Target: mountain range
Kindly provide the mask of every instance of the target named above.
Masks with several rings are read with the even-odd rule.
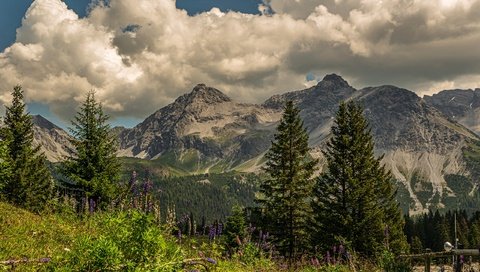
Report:
[[[352,99],[360,101],[363,106],[375,140],[376,155],[383,156],[382,161],[392,172],[397,181],[399,202],[404,210],[413,213],[420,213],[432,208],[438,209],[455,207],[477,197],[480,174],[480,112],[480,90],[449,90],[421,98],[412,91],[388,85],[356,89],[338,75],[330,74],[313,87],[272,96],[261,104],[248,104],[235,101],[217,89],[199,83],[191,92],[179,97],[173,102],[155,112],[133,128],[115,128],[119,143],[118,156],[152,161],[167,175],[182,175],[233,171],[246,172],[259,172],[264,162],[264,155],[270,146],[278,122],[281,118],[285,101],[293,100],[299,108],[310,138],[311,155],[320,159],[321,167],[324,163],[321,150],[331,135],[330,130],[340,101]],[[51,161],[58,161],[71,152],[71,147],[68,143],[68,134],[42,117],[34,117],[36,139]]]

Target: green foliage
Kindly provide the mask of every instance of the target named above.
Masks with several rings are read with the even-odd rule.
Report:
[[[124,166],[125,171],[131,171],[123,175],[122,179],[127,180],[132,170],[136,170],[140,179],[150,178],[153,183],[153,190],[160,201],[160,208],[163,220],[167,213],[167,209],[174,207],[177,218],[192,214],[193,215],[190,219],[200,225],[202,221],[210,223],[216,220],[224,220],[231,212],[233,205],[250,206],[254,206],[255,193],[258,189],[259,177],[254,174],[237,173],[233,172],[218,174],[207,174],[187,176],[171,177],[162,177],[151,164],[145,164],[129,163]],[[204,230],[200,228],[197,230],[201,232]]]
[[[107,122],[109,118],[103,111],[101,104],[97,103],[95,99],[95,93],[90,91],[87,96],[79,111],[72,122],[73,127],[70,130],[73,136],[72,143],[75,149],[73,154],[63,165],[61,170],[75,185],[76,189],[83,191],[89,202],[93,202],[95,206],[102,208],[111,203],[117,192],[120,166],[119,162],[115,155],[116,149],[116,140]],[[64,184],[67,186],[72,184]]]
[[[382,269],[382,271],[387,272],[407,272],[412,271],[411,266],[409,263],[409,260],[399,260],[394,253],[388,250],[384,250],[381,255],[379,262],[379,265]]]
[[[433,187],[432,183],[426,178],[424,176],[419,170],[415,170],[417,171],[414,171],[410,180],[410,182],[411,188],[415,188],[415,192],[419,200],[422,204],[422,205],[426,205],[426,204],[430,199],[432,197]]]
[[[313,241],[315,245],[325,250],[341,243],[346,243],[351,246],[354,251],[366,257],[378,257],[384,249],[390,249],[397,253],[406,249],[406,242],[402,230],[403,222],[399,208],[395,200],[395,192],[392,185],[393,181],[392,174],[380,165],[381,158],[374,158],[374,144],[367,121],[364,117],[362,107],[355,102],[351,101],[341,104],[337,113],[332,131],[333,136],[328,143],[324,153],[327,163],[327,170],[317,181],[314,191],[313,207],[315,212],[316,235]]]
[[[8,146],[6,142],[0,139],[0,198],[1,198],[3,191],[3,190],[11,175],[12,174],[11,169],[11,164],[9,160],[8,153]]]
[[[223,233],[222,238],[224,241],[226,247],[232,255],[241,244],[247,234],[243,208],[239,206],[234,206],[232,209],[232,214],[228,217],[225,225],[225,229]]]
[[[333,265],[329,264],[326,265],[321,267],[316,271],[323,272],[347,272],[351,271],[349,267],[347,265],[337,264]]]
[[[153,217],[137,212],[128,212],[130,213],[108,214],[103,217],[99,224],[100,231],[96,236],[85,234],[76,239],[72,248],[69,252],[58,258],[50,265],[53,267],[62,267],[62,271],[176,271],[182,267],[184,255],[180,247],[170,240],[166,238],[162,230],[154,222]]]
[[[472,141],[474,140],[467,142],[467,146],[462,149],[462,152],[465,160],[467,164],[467,168],[470,170],[473,180],[477,182],[480,180],[480,141]]]
[[[4,121],[4,125],[0,131],[0,138],[7,142],[7,157],[5,161],[9,162],[11,167],[11,174],[8,180],[4,184],[3,192],[7,200],[20,206],[36,212],[43,211],[53,192],[53,181],[49,170],[46,164],[46,157],[40,151],[40,146],[33,147],[34,132],[32,120],[30,115],[25,112],[25,106],[23,92],[21,86],[15,86],[12,93],[13,98],[11,106],[6,106],[6,115]]]
[[[80,235],[84,234],[96,235],[97,229],[92,225],[73,217],[65,216],[62,214],[44,214],[41,216],[29,212],[6,203],[0,202],[0,231],[1,235],[0,246],[0,261],[25,258],[30,259],[38,259],[48,257],[52,257],[64,254],[65,250],[71,248],[72,241],[77,239]],[[38,271],[38,265],[22,265],[17,271]]]
[[[476,212],[470,215],[464,210],[458,210],[456,211],[448,211],[444,213],[438,211],[413,217],[406,216],[405,234],[406,234],[408,243],[411,244],[411,253],[422,253],[427,247],[433,251],[443,251],[444,242],[448,241],[454,244],[455,238],[455,216],[457,219],[457,236],[459,243],[464,245],[465,248],[477,248],[480,240],[480,212]]]
[[[316,168],[318,161],[313,159],[309,156],[308,135],[299,114],[300,110],[290,101],[286,103],[282,118],[278,127],[271,147],[265,156],[267,160],[264,170],[270,177],[262,182],[260,189],[261,195],[258,201],[268,218],[267,229],[273,234],[278,251],[292,259],[298,257],[308,246],[309,235],[308,224],[312,215],[310,200],[313,184],[312,176]]]

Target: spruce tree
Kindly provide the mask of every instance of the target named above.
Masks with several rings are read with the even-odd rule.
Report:
[[[271,147],[265,156],[267,160],[264,169],[269,176],[260,186],[261,197],[257,200],[262,207],[264,215],[269,218],[266,222],[267,228],[273,236],[276,248],[291,260],[297,257],[307,248],[309,239],[308,224],[312,214],[310,203],[313,184],[312,176],[316,168],[317,161],[309,156],[308,135],[299,114],[299,110],[290,100],[285,105],[283,116],[278,127]]]
[[[7,143],[7,160],[11,165],[11,173],[10,178],[4,183],[4,192],[6,199],[15,204],[33,211],[38,212],[42,210],[47,206],[47,202],[51,197],[53,189],[53,181],[49,170],[46,163],[46,158],[44,154],[40,152],[40,146],[33,146],[34,133],[32,120],[30,115],[25,112],[24,94],[21,86],[15,86],[12,92],[13,99],[11,106],[6,106],[6,114],[1,132],[1,138]]]
[[[8,146],[6,141],[0,139],[0,200],[4,194],[5,194],[4,189],[11,176],[11,164],[8,155]]]
[[[222,236],[224,243],[228,250],[230,254],[233,254],[238,247],[240,246],[247,234],[246,230],[246,226],[244,212],[242,207],[236,205],[232,207],[232,214],[228,217],[225,225],[225,229]]]
[[[386,249],[398,252],[406,250],[406,240],[403,233],[403,219],[395,197],[396,192],[392,186],[393,176],[380,164],[381,158],[374,157],[374,143],[367,120],[363,117],[363,108],[357,103],[351,101],[346,103],[341,103],[332,128],[332,137],[328,142],[324,153],[327,165],[327,169],[317,180],[314,190],[314,199],[312,203],[315,214],[316,235],[313,241],[315,246],[326,250],[335,245],[343,244],[351,248],[365,257],[375,257],[382,251]]]
[[[94,91],[89,91],[85,101],[80,108],[72,122],[72,127],[69,129],[73,137],[71,141],[74,147],[74,152],[63,165],[62,171],[70,180],[75,182],[77,187],[83,192],[91,211],[100,208],[104,208],[111,203],[118,191],[118,184],[120,164],[115,154],[116,150],[116,140],[107,122],[109,118],[103,111],[102,106],[95,99],[95,95]]]

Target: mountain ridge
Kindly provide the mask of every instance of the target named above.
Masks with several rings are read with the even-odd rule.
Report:
[[[431,208],[445,208],[455,198],[469,197],[457,190],[454,180],[458,176],[465,176],[471,193],[478,187],[478,177],[471,161],[476,155],[466,156],[480,142],[478,135],[449,116],[443,104],[421,98],[412,91],[390,85],[355,89],[339,75],[329,74],[314,86],[306,89],[274,95],[261,104],[238,103],[217,89],[201,84],[196,85],[190,92],[178,97],[175,101],[153,113],[132,129],[115,128],[120,142],[119,156],[156,160],[166,168],[161,173],[175,173],[196,174],[231,171],[258,172],[265,161],[263,156],[270,146],[286,100],[293,100],[301,110],[300,114],[310,137],[311,154],[324,162],[321,150],[331,135],[330,130],[339,102],[354,99],[362,103],[374,137],[376,154],[383,155],[383,163],[396,176],[402,208],[417,214]]]

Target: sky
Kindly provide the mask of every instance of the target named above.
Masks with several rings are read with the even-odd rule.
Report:
[[[409,89],[421,95],[430,95],[444,89],[480,87],[480,0],[269,0],[66,0],[2,1],[0,3],[0,103],[8,103],[12,87],[17,84],[23,85],[31,113],[39,113],[58,123],[68,123],[88,90],[95,89],[105,109],[113,118],[113,125],[132,126],[201,82],[216,88],[238,101],[261,103],[271,95],[305,88],[313,85],[327,73],[338,73],[356,88],[389,84]]]

